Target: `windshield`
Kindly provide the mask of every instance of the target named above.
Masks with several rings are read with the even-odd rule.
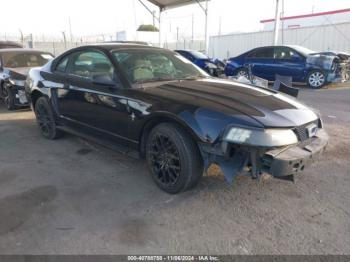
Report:
[[[51,54],[47,53],[23,53],[13,52],[11,53],[6,53],[2,54],[2,58],[4,67],[12,68],[27,67],[34,67],[41,66],[45,64],[54,57]]]
[[[160,81],[177,80],[204,77],[208,76],[205,72],[180,55],[175,53],[153,49],[138,49],[136,50],[123,50],[113,51],[112,53],[123,71],[131,83],[140,83]]]
[[[208,56],[207,56],[204,54],[198,51],[192,51],[190,52],[195,58],[200,59],[209,59]]]
[[[300,46],[289,46],[293,48],[300,53],[304,55],[308,55],[313,53],[317,53],[316,52],[307,48]]]

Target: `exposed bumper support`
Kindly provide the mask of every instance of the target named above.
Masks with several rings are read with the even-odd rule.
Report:
[[[301,172],[315,160],[325,149],[328,143],[328,136],[324,130],[320,129],[315,137],[296,145],[271,150],[253,147],[241,147],[223,142],[213,147],[206,145],[200,145],[201,150],[205,164],[206,169],[213,163],[218,164],[225,176],[226,180],[230,183],[232,183],[235,176],[240,173],[249,175],[253,178],[259,178],[260,175],[264,173],[268,173],[274,177],[279,178],[289,178],[286,180],[292,180],[293,176]]]
[[[275,177],[278,177],[291,175],[295,175],[302,171],[314,161],[325,149],[328,143],[328,136],[325,131],[321,129],[315,138],[311,138],[311,142],[306,145],[301,144],[291,147],[283,149],[277,149],[266,152],[262,158],[263,162],[266,166],[266,171]]]
[[[29,103],[26,95],[25,90],[23,86],[12,85],[9,89],[12,94],[14,98],[14,102],[15,106],[23,107],[24,106],[29,106]]]

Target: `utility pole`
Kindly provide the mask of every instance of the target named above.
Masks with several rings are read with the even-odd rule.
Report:
[[[21,42],[23,46],[24,43],[24,38],[22,30],[19,28],[19,30],[21,37]]]
[[[33,36],[32,32],[29,36],[29,40],[30,39],[28,42],[28,48],[33,48]]]
[[[62,31],[63,38],[64,42],[65,50],[67,50],[67,43],[66,38],[65,31]]]
[[[69,26],[70,36],[70,41],[73,42],[73,39],[72,30],[70,17],[68,17]]]
[[[278,36],[279,30],[280,18],[279,5],[279,1],[281,0],[276,0],[276,4],[275,17],[274,34],[274,37],[273,44],[276,45],[278,44]]]
[[[192,44],[193,46],[194,38],[194,16],[192,13]]]
[[[155,27],[155,14],[156,16],[155,12],[157,11],[153,11],[152,13],[153,19],[153,27]]]
[[[221,15],[219,18],[219,28],[218,35],[221,36],[221,23],[222,25]]]
[[[281,32],[282,42],[282,46],[284,43],[284,28],[285,30],[284,25],[284,0],[282,0],[282,9],[281,14],[280,18],[281,16],[282,26]]]
[[[177,30],[176,37],[177,41],[176,42],[176,49],[178,44],[179,38],[179,27],[177,27],[176,30]]]
[[[204,10],[205,14],[205,51],[207,55],[209,52],[209,43],[208,26],[208,0],[206,0],[205,5],[205,12]]]
[[[162,33],[161,22],[162,16],[161,18],[162,12],[163,11],[160,7],[159,10],[159,15],[158,19],[159,29],[158,27],[159,35],[158,33],[159,41],[159,47],[161,48],[163,47],[162,40]]]

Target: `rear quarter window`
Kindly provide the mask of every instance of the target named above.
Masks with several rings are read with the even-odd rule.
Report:
[[[274,49],[272,48],[261,48],[263,49],[259,49],[254,51],[248,55],[248,57],[255,58],[273,58],[274,56]]]
[[[61,60],[60,61],[57,65],[55,69],[56,72],[65,73],[67,67],[68,61],[68,57],[66,57]]]

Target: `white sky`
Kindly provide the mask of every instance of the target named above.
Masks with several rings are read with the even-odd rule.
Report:
[[[69,17],[71,22],[73,36],[77,37],[90,35],[109,34],[115,35],[115,32],[124,30],[132,32],[142,23],[152,24],[152,17],[137,0],[9,0],[0,0],[1,8],[1,21],[0,38],[3,38],[5,34],[18,37],[20,28],[25,35],[31,33],[37,37],[61,37],[64,30],[69,38]],[[221,33],[254,31],[263,28],[259,20],[274,17],[275,0],[211,0],[209,6],[210,10],[209,35],[217,34],[219,30],[219,21],[221,16]],[[169,38],[176,36],[176,28],[179,27],[180,37],[190,37],[192,16],[194,16],[194,26],[195,36],[202,36],[204,31],[204,18],[203,13],[197,4],[167,11],[163,14],[164,30]],[[285,16],[295,15],[323,11],[350,8],[350,0],[285,0]],[[155,6],[148,4],[152,9],[156,10]]]

